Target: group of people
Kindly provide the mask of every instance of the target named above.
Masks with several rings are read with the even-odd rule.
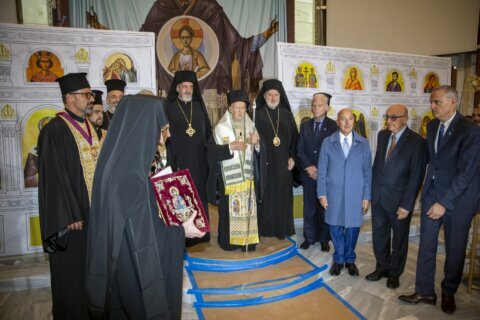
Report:
[[[322,251],[329,251],[329,238],[335,249],[330,274],[337,277],[345,266],[351,276],[359,276],[355,261],[355,247],[363,220],[362,213],[367,211],[371,202],[373,248],[376,259],[376,268],[365,277],[369,281],[377,281],[387,277],[386,287],[394,289],[400,286],[399,279],[405,268],[408,249],[410,223],[418,193],[422,186],[420,243],[418,255],[415,293],[398,297],[404,302],[435,304],[437,299],[434,288],[437,249],[439,232],[442,225],[445,233],[446,258],[444,269],[444,279],[441,284],[442,296],[441,308],[447,315],[457,310],[454,296],[461,281],[471,221],[480,208],[480,127],[457,112],[458,94],[453,87],[444,85],[433,89],[430,98],[430,107],[435,119],[428,124],[426,140],[408,127],[408,108],[401,104],[390,105],[384,116],[386,129],[379,132],[373,167],[371,163],[371,153],[368,141],[353,131],[354,116],[349,109],[339,110],[336,124],[326,117],[331,96],[325,93],[318,93],[313,96],[311,107],[313,118],[301,125],[297,157],[301,168],[304,193],[304,241],[299,248],[307,249],[316,242],[320,242]]]
[[[403,301],[434,303],[436,299],[433,280],[438,232],[441,225],[445,227],[447,254],[442,300],[447,313],[455,310],[454,293],[459,286],[470,222],[478,207],[479,175],[479,129],[456,111],[457,96],[455,89],[444,85],[432,91],[431,108],[437,119],[429,124],[427,142],[407,127],[408,109],[403,105],[391,105],[384,116],[389,130],[380,131],[372,170],[370,145],[367,140],[353,131],[356,117],[348,107],[339,111],[336,122],[326,117],[332,97],[326,93],[316,93],[312,100],[312,119],[302,124],[299,134],[283,84],[277,80],[266,80],[252,106],[246,92],[235,90],[227,93],[229,109],[212,130],[195,71],[177,71],[166,99],[145,95],[124,95],[125,82],[121,80],[106,81],[108,109],[103,112],[102,91],[92,91],[85,73],[67,75],[58,79],[66,109],[43,128],[39,137],[39,202],[42,237],[45,251],[49,253],[52,289],[53,314],[56,318],[180,318],[182,287],[182,264],[184,247],[211,240],[210,234],[199,231],[193,223],[194,215],[180,227],[167,227],[159,217],[153,189],[147,177],[168,165],[174,170],[189,169],[207,216],[209,202],[219,204],[218,245],[225,250],[254,251],[261,237],[285,238],[294,234],[293,207],[293,187],[295,169],[299,172],[304,191],[304,241],[300,247],[305,249],[320,241],[322,251],[330,251],[330,239],[335,249],[330,274],[337,276],[344,267],[354,276],[359,274],[355,261],[355,248],[364,214],[372,203],[373,242],[377,265],[375,271],[367,276],[367,280],[375,281],[387,276],[387,287],[396,288],[406,260],[409,224],[415,201],[429,163],[422,195],[422,222],[416,294],[400,297]],[[167,157],[158,156],[159,145],[166,145]]]

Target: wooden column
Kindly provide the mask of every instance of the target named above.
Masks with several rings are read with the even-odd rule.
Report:
[[[479,21],[477,35],[477,45],[476,64],[476,75],[480,75],[480,11],[479,13]],[[480,101],[480,91],[476,91],[476,92],[474,96],[474,107],[479,105]]]
[[[286,2],[287,6],[286,10],[287,10],[286,14],[287,32],[287,42],[290,43],[295,43],[295,0],[287,0]]]

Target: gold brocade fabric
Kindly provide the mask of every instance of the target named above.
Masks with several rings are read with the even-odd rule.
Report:
[[[252,180],[247,180],[243,183],[237,184],[237,188],[234,192],[229,194],[229,208],[230,230],[230,244],[235,245],[245,245],[259,243],[257,220],[257,211],[254,185]]]
[[[91,200],[94,174],[98,157],[105,138],[106,134],[102,134],[101,140],[99,140],[97,135],[94,131],[93,127],[90,127],[91,131],[92,141],[92,145],[90,145],[80,132],[68,121],[62,117],[61,117],[65,122],[69,128],[72,133],[77,144],[77,146],[83,171],[84,178],[89,196],[90,202]],[[85,124],[77,121],[78,125],[86,132],[88,132]]]

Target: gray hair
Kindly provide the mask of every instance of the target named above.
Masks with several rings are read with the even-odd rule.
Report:
[[[451,99],[454,99],[457,105],[458,101],[458,94],[457,90],[453,87],[449,85],[442,85],[438,87],[437,87],[432,90],[432,93],[440,90],[446,93],[445,96]]]

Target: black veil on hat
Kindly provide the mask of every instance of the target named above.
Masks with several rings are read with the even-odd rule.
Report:
[[[282,83],[281,81],[274,79],[269,79],[271,80],[266,80],[263,84],[256,98],[256,107],[258,108],[262,108],[266,106],[266,101],[264,97],[264,94],[268,91],[272,89],[274,89],[278,91],[280,95],[280,102],[279,107],[284,106],[287,110],[291,111],[291,107],[287,96]]]
[[[59,83],[60,88],[62,95],[77,91],[86,88],[90,88],[90,85],[86,77],[87,73],[68,73],[68,74],[54,80]]]
[[[107,93],[114,90],[118,90],[124,92],[126,86],[126,82],[122,80],[118,79],[112,79],[105,81],[105,83],[104,83],[107,88]]]
[[[102,99],[103,91],[99,90],[92,90],[93,93],[95,93],[94,104],[98,104],[103,105],[103,103]]]
[[[141,274],[137,275],[145,303],[155,301],[157,303],[144,306],[147,314],[161,314],[165,306],[162,302],[163,284],[161,263],[157,248],[166,244],[155,241],[156,234],[154,218],[158,216],[155,200],[149,201],[154,196],[148,173],[158,145],[161,129],[168,123],[164,108],[166,100],[155,96],[126,95],[119,103],[101,151],[97,164],[94,178],[91,209],[88,228],[86,280],[86,289],[87,303],[91,312],[104,314],[108,308],[112,286],[124,233],[129,234],[141,230],[142,237],[136,237],[129,245],[136,258],[135,269]],[[143,263],[141,248],[145,248],[142,254],[148,254],[151,263],[150,268]],[[157,266],[152,270],[151,265]]]
[[[316,97],[314,96],[321,95],[325,96],[327,99],[327,105],[330,106],[330,102],[332,97],[333,96],[329,94],[324,92],[318,92],[314,94],[313,97],[314,98]]]
[[[248,95],[245,91],[241,90],[233,90],[228,92],[227,93],[227,100],[229,107],[232,103],[236,102],[241,101],[246,103],[247,109],[247,111],[250,103]]]

